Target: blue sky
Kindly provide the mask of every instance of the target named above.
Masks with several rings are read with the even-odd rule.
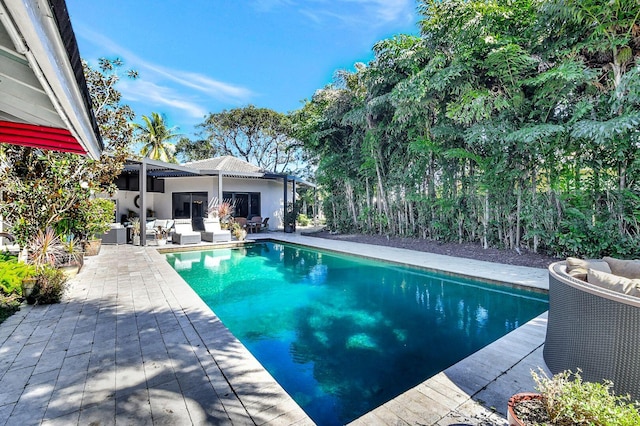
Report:
[[[82,57],[95,66],[99,57],[119,57],[125,61],[125,68],[138,70],[140,78],[134,81],[123,79],[119,86],[125,102],[133,108],[138,117],[156,112],[166,115],[169,125],[179,127],[179,133],[193,136],[195,125],[202,122],[206,114],[251,104],[284,112],[295,110],[318,89],[331,82],[334,72],[339,69],[353,69],[354,62],[368,62],[372,57],[371,48],[375,42],[402,33],[418,33],[415,0],[186,0],[180,1],[66,0]]]

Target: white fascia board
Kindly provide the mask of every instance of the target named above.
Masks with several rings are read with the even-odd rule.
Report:
[[[2,0],[6,9],[11,16],[17,28],[7,29],[14,32],[22,38],[23,42],[16,45],[19,52],[25,55],[30,64],[56,109],[72,134],[87,152],[91,158],[99,158],[101,154],[101,147],[91,125],[90,112],[87,111],[62,39],[48,1],[44,0]]]

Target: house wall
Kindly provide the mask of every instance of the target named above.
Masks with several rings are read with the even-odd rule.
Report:
[[[223,191],[242,192],[261,192],[261,214],[263,218],[270,217],[269,224],[270,229],[275,229],[282,226],[283,198],[283,184],[281,180],[244,179],[223,177]],[[165,179],[165,193],[147,193],[146,201],[147,207],[153,210],[156,218],[173,218],[172,205],[172,193],[179,192],[207,192],[209,201],[215,197],[222,198],[218,193],[218,176],[203,176],[201,177],[192,177],[170,178]],[[134,201],[139,191],[118,191],[115,196],[117,200],[118,218],[122,215],[128,215],[130,209],[140,215],[140,209],[135,206]],[[291,192],[288,193],[289,200],[291,200]],[[288,189],[291,191],[291,184]]]

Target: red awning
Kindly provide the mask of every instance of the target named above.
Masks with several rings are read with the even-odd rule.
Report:
[[[87,153],[73,135],[66,129],[4,121],[0,121],[0,143],[4,143],[20,145],[51,150],[83,154]]]

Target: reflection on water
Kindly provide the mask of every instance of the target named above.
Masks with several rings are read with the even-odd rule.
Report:
[[[168,254],[166,258],[230,329],[319,425],[343,424],[358,417],[481,348],[546,310],[546,298],[539,294],[466,280],[454,281],[449,277],[430,274],[414,269],[309,250],[281,244],[266,243],[250,246],[242,253],[236,250]]]

